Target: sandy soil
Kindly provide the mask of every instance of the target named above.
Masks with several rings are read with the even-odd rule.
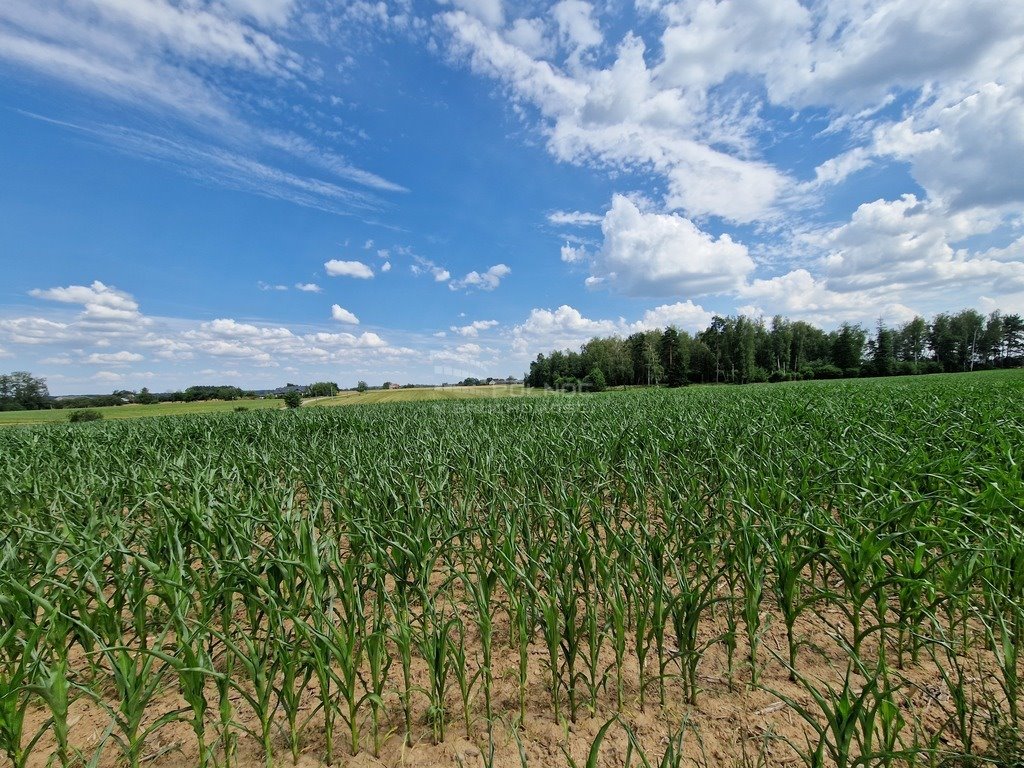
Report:
[[[737,766],[804,764],[794,746],[805,749],[811,730],[773,691],[813,707],[813,700],[805,688],[788,680],[788,670],[773,656],[785,657],[785,631],[780,619],[768,612],[759,659],[762,665],[758,688],[751,687],[744,640],[738,639],[733,680],[729,680],[724,646],[712,644],[700,665],[701,693],[696,706],[686,706],[679,681],[667,679],[665,708],[658,706],[658,684],[649,682],[646,708],[639,707],[639,671],[631,645],[624,671],[625,701],[620,721],[609,728],[600,750],[599,766],[625,766],[630,739],[623,724],[627,725],[650,761],[657,765],[672,738],[682,731],[686,765]],[[336,766],[486,766],[509,767],[570,765],[567,755],[582,766],[601,727],[615,715],[615,685],[612,671],[592,713],[584,703],[575,723],[555,721],[548,686],[547,652],[539,635],[529,651],[528,716],[518,724],[518,651],[510,648],[507,616],[499,609],[495,618],[493,706],[496,716],[490,735],[483,717],[483,693],[478,683],[472,702],[472,724],[467,734],[457,683],[450,681],[447,736],[443,744],[433,744],[425,694],[415,694],[413,746],[405,746],[397,660],[391,671],[381,728],[384,735],[379,755],[374,756],[368,715],[361,726],[361,751],[354,756],[347,754],[345,725],[337,723],[335,739]],[[904,740],[910,745],[916,731],[923,737],[942,732],[952,710],[950,696],[926,652],[920,664],[892,673],[900,688],[895,697],[905,721]],[[809,645],[800,652],[799,671],[806,677],[841,686],[846,668],[845,656],[831,633],[845,630],[837,613],[802,619],[797,635]],[[101,707],[82,698],[71,707],[71,741],[87,760],[98,754],[98,766],[113,766],[122,763],[115,743],[106,738],[111,716]],[[197,742],[189,725],[179,721],[163,726],[147,739],[142,761],[153,768],[190,768],[197,764]],[[299,766],[325,765],[323,717],[314,714],[302,737]],[[149,723],[185,704],[177,694],[174,674],[168,674],[166,687],[147,713]],[[258,740],[239,734],[234,765],[245,768],[267,764]],[[970,662],[972,697],[993,696],[999,686],[982,671],[990,666],[983,657]],[[53,749],[53,738],[47,733],[34,752],[29,766],[44,767]],[[283,731],[276,736],[275,763],[284,767],[293,763]],[[241,697],[234,694],[235,717],[251,728],[256,722]],[[216,740],[216,692],[211,684],[208,742]],[[317,707],[316,689],[311,682],[303,697],[303,719]],[[425,690],[429,680],[422,662],[414,663],[414,684]],[[45,711],[32,710],[26,732],[33,733],[46,719]],[[725,629],[722,623],[702,628],[702,639],[710,641]],[[603,666],[611,666],[615,658],[607,644],[602,653]],[[470,657],[479,660],[479,643],[473,629]],[[105,692],[109,706],[117,706],[109,685],[94,685]],[[875,659],[878,649],[868,641],[865,657]],[[941,742],[951,748],[956,742],[950,729]],[[568,707],[562,691],[562,712],[567,717]],[[581,700],[588,698],[581,684]]]

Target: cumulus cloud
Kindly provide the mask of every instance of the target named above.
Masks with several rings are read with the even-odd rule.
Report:
[[[645,311],[641,319],[631,325],[632,329],[643,330],[672,327],[692,333],[702,330],[711,324],[713,315],[702,307],[688,300],[684,302],[661,305]]]
[[[359,325],[359,320],[353,313],[337,304],[333,304],[331,309],[332,313],[332,318],[336,321],[348,324]]]
[[[944,202],[953,212],[980,207],[1018,210],[1024,202],[1024,80],[1011,85],[989,82],[952,103],[937,101],[926,109],[895,124],[881,126],[875,133],[875,151],[910,162],[912,175],[926,189],[931,200]]]
[[[633,201],[622,195],[615,195],[602,223],[603,244],[594,254],[566,245],[562,250],[562,260],[569,262],[588,262],[590,273],[588,285],[605,287],[632,296],[704,295],[727,292],[740,286],[755,266],[745,246],[732,240],[727,234],[715,237],[703,231],[690,220],[675,214],[644,213]]]
[[[360,261],[349,261],[332,259],[324,263],[325,270],[328,275],[334,277],[341,276],[365,279],[373,278],[374,274],[372,268]]]
[[[296,283],[295,287],[297,290],[305,292],[318,293],[322,292],[322,288],[318,284],[314,283]]]
[[[56,321],[41,317],[0,318],[0,330],[9,341],[19,344],[35,345],[69,341],[77,337],[78,333],[70,324]]]
[[[451,326],[450,330],[459,335],[466,337],[474,337],[478,336],[480,331],[485,331],[498,325],[497,320],[478,320],[468,324],[460,326]]]
[[[999,223],[997,218],[987,217],[978,211],[951,214],[941,204],[918,200],[912,193],[892,201],[880,200],[860,205],[848,222],[824,233],[817,241],[828,253],[822,263],[830,287],[841,290],[880,288],[903,291],[911,295],[955,284],[962,289],[970,285],[991,295],[1024,289],[1024,263],[1014,260],[1003,260],[954,246],[968,237],[990,231]]]
[[[512,333],[516,340],[522,342],[518,348],[524,349],[526,341],[545,348],[577,346],[595,336],[619,333],[625,326],[625,320],[595,320],[584,317],[580,311],[571,306],[563,304],[554,310],[539,308],[532,309],[524,322],[513,327]]]
[[[486,291],[491,291],[497,288],[504,277],[511,273],[511,268],[502,263],[500,263],[491,267],[483,273],[472,271],[467,274],[461,279],[452,281],[449,285],[450,290],[475,289]]]
[[[130,294],[106,285],[100,281],[96,280],[88,286],[75,285],[45,289],[33,289],[28,293],[33,297],[48,300],[82,305],[88,310],[93,308],[100,307],[127,312],[134,312],[138,310],[138,305]]]
[[[695,215],[713,214],[738,221],[751,221],[769,214],[790,182],[784,173],[750,155],[752,127],[741,120],[729,125],[714,119],[701,123],[708,110],[752,113],[752,109],[720,104],[709,106],[707,93],[666,86],[646,63],[646,44],[631,33],[620,42],[615,61],[606,69],[575,66],[571,75],[517,47],[514,43],[464,13],[450,12],[443,17],[456,55],[464,56],[476,71],[495,78],[508,87],[516,101],[535,105],[544,117],[549,150],[561,161],[652,171],[667,182],[666,203]],[[560,8],[581,7],[586,3],[571,3]],[[723,151],[728,144],[742,152]]]

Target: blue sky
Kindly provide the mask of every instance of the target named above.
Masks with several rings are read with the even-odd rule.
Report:
[[[309,0],[7,0],[0,8],[0,368],[43,374],[56,394],[223,383],[260,387],[322,379],[438,383],[473,376],[520,374],[539,350],[576,346],[590,337],[672,324],[696,331],[715,313],[782,314],[832,327],[843,321],[901,323],[916,314],[961,309],[1024,311],[1024,5],[990,1],[634,0],[633,4],[561,0],[553,4],[496,0],[313,2]]]

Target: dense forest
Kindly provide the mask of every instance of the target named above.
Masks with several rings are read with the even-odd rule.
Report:
[[[636,333],[626,337],[593,338],[577,352],[566,350],[537,355],[524,382],[533,387],[601,389],[605,386],[632,385],[659,385],[678,386],[690,383],[743,383],[843,377],[903,375],[1014,366],[1024,364],[1024,319],[1018,314],[1003,315],[997,311],[986,317],[972,309],[953,314],[941,313],[928,322],[920,316],[898,327],[888,328],[880,321],[873,331],[848,323],[829,333],[805,321],[792,321],[776,315],[769,324],[760,318],[715,316],[709,327],[692,336],[673,327]]]

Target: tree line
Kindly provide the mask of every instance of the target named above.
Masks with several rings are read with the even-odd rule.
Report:
[[[145,387],[136,392],[132,390],[118,390],[108,395],[87,395],[55,398],[50,395],[45,379],[36,377],[26,371],[18,371],[8,374],[0,374],[0,411],[12,411],[50,409],[70,409],[91,408],[132,404],[146,405],[164,402],[193,402],[213,400],[231,401],[240,399],[258,397],[257,393],[228,385],[195,385],[180,391],[161,393],[152,393]],[[307,386],[287,385],[290,391],[280,396],[295,392],[300,397],[330,397],[338,394],[339,388],[336,382],[316,382]]]
[[[596,337],[576,351],[566,350],[540,354],[531,364],[524,383],[530,387],[600,389],[604,386],[637,385],[681,386],[690,383],[744,383],[867,376],[910,375],[1024,365],[1024,319],[1018,314],[1003,315],[997,310],[986,317],[973,309],[938,314],[929,322],[919,316],[897,327],[887,327],[880,319],[873,331],[849,322],[828,332],[802,320],[793,321],[778,315],[768,322],[761,318],[715,316],[707,328],[693,335],[672,327],[635,333],[626,337]]]

